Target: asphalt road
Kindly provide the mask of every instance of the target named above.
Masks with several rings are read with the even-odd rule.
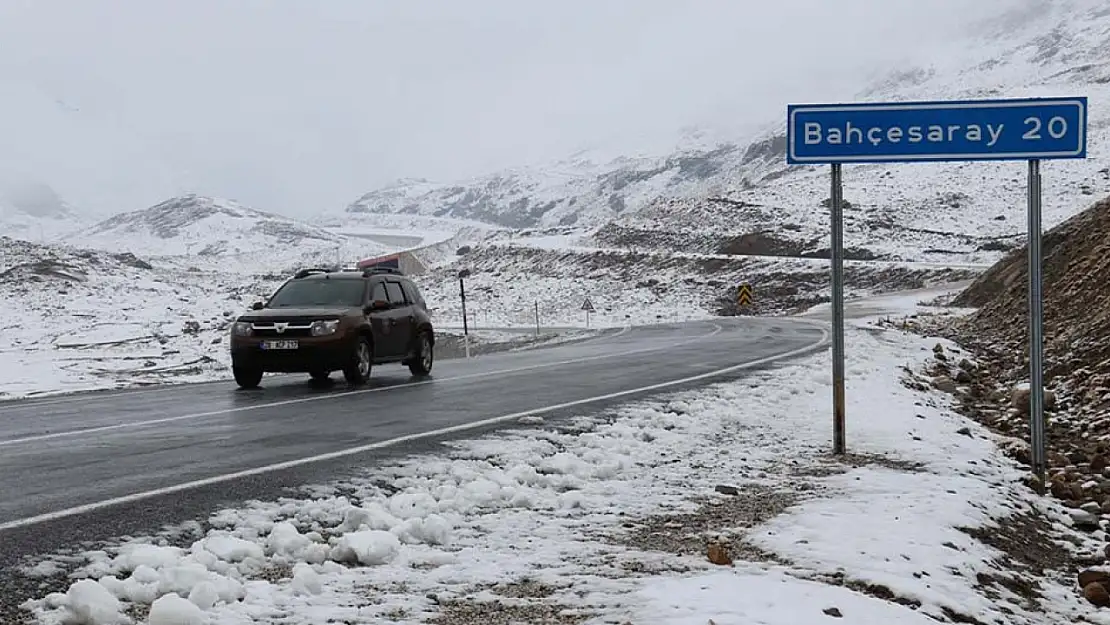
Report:
[[[78,542],[157,530],[161,525],[201,517],[220,507],[253,498],[280,496],[287,487],[331,479],[391,455],[428,448],[446,438],[477,434],[510,424],[527,415],[538,414],[549,418],[598,408],[651,393],[681,389],[733,377],[786,356],[825,347],[826,333],[813,322],[776,318],[739,318],[614,330],[587,341],[540,349],[437,362],[430,379],[414,379],[399,365],[376,367],[367,386],[349,388],[336,373],[334,384],[312,385],[304,375],[266,378],[261,389],[241,392],[230,383],[199,384],[37,399],[0,404],[0,570],[23,557],[57,550]]]

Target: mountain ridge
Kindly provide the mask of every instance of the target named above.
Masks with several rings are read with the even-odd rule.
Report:
[[[335,247],[350,243],[350,238],[292,218],[249,207],[232,200],[192,194],[188,194],[167,199],[148,208],[116,215],[75,233],[70,238],[72,243],[98,249],[121,249],[145,256],[202,256],[215,257],[241,255],[283,247]],[[368,251],[377,252],[383,248],[360,242]]]
[[[821,169],[786,165],[785,115],[743,140],[705,141],[658,156],[611,161],[571,170],[562,165],[507,170],[461,182],[441,184],[423,180],[419,186],[407,186],[401,201],[380,190],[369,191],[346,208],[350,212],[376,212],[474,219],[516,229],[572,227],[595,231],[612,224],[631,229],[711,232],[734,236],[748,230],[784,229],[806,239],[826,235],[828,184]],[[1091,101],[1090,159],[1046,166],[1045,219],[1049,226],[1083,209],[1083,196],[1106,191],[1099,161],[1110,141],[1110,8],[1094,0],[1060,0],[1025,3],[978,25],[972,40],[954,43],[923,63],[891,69],[857,91],[859,101],[890,101],[1021,97],[1086,94]],[[887,246],[894,257],[912,260],[992,263],[1003,250],[979,249],[1008,245],[1020,232],[1024,181],[1012,163],[948,163],[848,167],[845,191],[858,212],[848,215],[848,244],[863,247]],[[766,219],[737,219],[734,211],[719,211],[720,201],[765,207]],[[973,231],[984,237],[967,237]]]

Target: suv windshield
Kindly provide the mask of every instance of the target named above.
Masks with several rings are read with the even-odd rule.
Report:
[[[310,280],[297,280],[287,283],[273,296],[268,305],[270,307],[305,307],[328,306],[357,307],[362,305],[365,282],[361,280],[339,279],[312,279]]]

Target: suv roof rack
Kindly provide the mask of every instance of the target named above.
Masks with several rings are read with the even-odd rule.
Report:
[[[330,273],[332,270],[325,268],[306,268],[298,271],[294,274],[293,279],[300,279],[305,277],[309,275],[320,273]]]
[[[403,272],[399,268],[384,266],[370,266],[362,269],[363,276],[368,276],[376,274],[389,273],[387,274],[403,275]]]

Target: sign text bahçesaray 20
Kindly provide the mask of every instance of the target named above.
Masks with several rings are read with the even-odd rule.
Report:
[[[1085,97],[1005,100],[788,105],[788,162],[794,164],[932,161],[1016,160],[1074,158],[1084,158],[1086,154],[1087,101]]]

